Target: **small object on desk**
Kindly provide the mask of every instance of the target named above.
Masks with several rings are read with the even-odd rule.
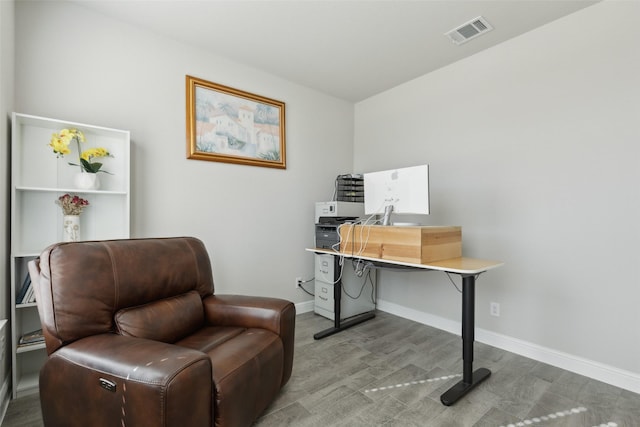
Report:
[[[422,264],[448,259],[461,257],[462,251],[462,231],[460,226],[389,226],[367,225],[353,225],[340,227],[340,252],[349,253],[356,256],[372,257],[384,260],[399,261]]]

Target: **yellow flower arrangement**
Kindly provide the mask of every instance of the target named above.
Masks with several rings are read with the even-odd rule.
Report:
[[[105,157],[113,157],[106,149],[101,147],[88,149],[83,152],[80,149],[80,143],[87,141],[82,131],[74,128],[69,129],[63,129],[58,133],[53,133],[49,145],[58,158],[71,153],[69,146],[74,140],[77,144],[79,159],[79,164],[69,162],[68,164],[75,166],[80,166],[81,170],[88,173],[96,173],[101,172],[110,173],[104,170],[100,170],[103,164],[99,162],[95,162],[94,159]]]

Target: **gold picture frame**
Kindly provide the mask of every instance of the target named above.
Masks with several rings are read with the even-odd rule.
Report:
[[[187,158],[193,159],[286,169],[285,119],[285,103],[279,101],[187,75],[186,84]]]

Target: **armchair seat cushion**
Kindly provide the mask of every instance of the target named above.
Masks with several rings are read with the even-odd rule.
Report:
[[[247,328],[228,326],[207,326],[184,338],[174,343],[177,345],[206,353],[221,344],[236,337],[244,332]]]

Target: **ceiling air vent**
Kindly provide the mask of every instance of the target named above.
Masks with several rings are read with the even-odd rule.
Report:
[[[481,16],[480,16],[444,34],[456,44],[459,45],[464,43],[483,34],[492,30],[494,28]]]

